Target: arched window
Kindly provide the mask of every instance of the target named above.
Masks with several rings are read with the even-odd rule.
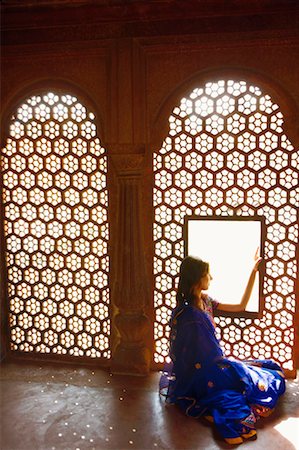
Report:
[[[2,154],[4,221],[6,244],[6,256],[10,318],[11,351],[110,358],[109,342],[110,331],[108,275],[109,271],[108,242],[109,235],[107,214],[108,198],[106,185],[107,167],[107,157],[98,137],[93,115],[74,95],[51,93],[31,96],[19,106],[11,119],[9,136]]]
[[[283,129],[283,115],[279,107],[268,94],[255,85],[243,80],[239,81],[221,79],[216,82],[208,82],[201,88],[195,89],[174,108],[169,120],[169,132],[160,150],[154,154],[154,226],[155,324],[154,335],[156,347],[155,358],[156,363],[163,363],[168,353],[169,313],[175,302],[175,290],[177,283],[177,272],[184,254],[183,225],[185,215],[211,216],[216,215],[263,216],[266,224],[265,251],[266,264],[263,291],[265,298],[265,307],[261,318],[223,317],[216,318],[219,333],[227,354],[241,358],[275,358],[285,369],[293,370],[293,360],[296,264],[295,254],[298,237],[298,228],[296,207],[298,207],[298,153],[294,149]]]

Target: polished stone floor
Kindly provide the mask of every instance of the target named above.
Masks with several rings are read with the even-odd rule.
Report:
[[[0,446],[1,450],[125,450],[150,450],[179,449],[190,450],[201,449],[206,450],[227,449],[232,448],[220,440],[211,426],[201,421],[186,417],[175,407],[171,406],[166,407],[157,392],[159,374],[155,372],[146,377],[134,377],[114,375],[104,370],[68,366],[17,362],[19,363],[5,363],[0,366],[1,374],[1,425]],[[243,444],[244,450],[299,450],[299,379],[287,381],[287,391],[281,400],[273,415],[258,424],[258,439]]]

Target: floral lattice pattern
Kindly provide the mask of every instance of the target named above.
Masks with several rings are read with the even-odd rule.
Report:
[[[18,108],[10,123],[10,134],[2,154],[3,197],[5,218],[6,252],[10,314],[11,349],[18,351],[61,354],[75,356],[110,357],[109,342],[110,331],[108,274],[109,270],[108,245],[109,234],[107,213],[108,207],[108,195],[106,186],[107,164],[106,152],[99,141],[93,115],[73,96],[48,93],[31,97]]]

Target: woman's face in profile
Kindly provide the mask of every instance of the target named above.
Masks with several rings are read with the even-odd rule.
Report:
[[[213,278],[209,272],[207,272],[200,280],[198,284],[198,287],[202,290],[208,290],[208,289]]]

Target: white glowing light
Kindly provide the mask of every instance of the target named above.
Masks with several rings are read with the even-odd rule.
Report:
[[[241,300],[250,274],[254,264],[254,256],[261,243],[261,222],[257,220],[207,220],[189,219],[187,225],[188,240],[187,255],[198,257],[210,263],[210,272],[213,278],[210,285],[209,292],[210,296],[223,303],[238,304]],[[259,277],[257,273],[251,297],[247,306],[246,311],[258,312],[259,300]]]

